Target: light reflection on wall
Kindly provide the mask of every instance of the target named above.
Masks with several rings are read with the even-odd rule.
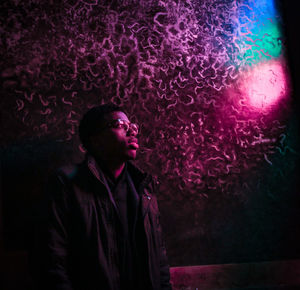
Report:
[[[243,74],[241,76],[242,81],[240,85],[240,88],[244,93],[247,99],[249,106],[253,107],[254,110],[265,112],[274,107],[282,98],[289,97],[288,93],[289,91],[287,79],[287,74],[284,70],[282,65],[282,61],[271,60],[271,61],[259,63]]]
[[[238,31],[237,35],[240,48],[240,53],[238,57],[241,59],[243,64],[251,65],[264,60],[269,60],[274,57],[276,58],[280,56],[282,52],[282,34],[280,30],[278,12],[275,6],[274,0],[260,0],[256,1],[250,0],[245,1],[240,1],[237,11],[238,17]]]
[[[237,27],[237,34],[240,51],[238,57],[241,61],[240,66],[240,73],[237,82],[241,98],[246,98],[250,110],[266,113],[271,107],[273,112],[278,101],[283,98],[287,98],[287,103],[290,96],[290,84],[289,75],[283,53],[282,40],[282,35],[279,23],[280,19],[273,0],[260,0],[258,1],[241,1],[237,11],[239,23]]]

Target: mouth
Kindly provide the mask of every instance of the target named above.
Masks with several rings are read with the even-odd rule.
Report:
[[[136,150],[140,147],[139,146],[137,139],[131,139],[133,140],[129,140],[128,145],[129,148],[135,150]]]

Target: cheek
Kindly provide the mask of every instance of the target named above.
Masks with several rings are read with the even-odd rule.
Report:
[[[112,132],[112,134],[108,135],[106,141],[107,139],[107,145],[108,149],[110,148],[117,149],[121,149],[126,146],[126,136],[121,132]]]
[[[119,131],[120,130],[112,131],[105,132],[105,134],[102,134],[94,137],[94,147],[103,152],[103,151],[109,154],[112,153],[116,154],[115,153],[119,151],[125,151],[127,146],[126,141],[126,137],[125,132]]]

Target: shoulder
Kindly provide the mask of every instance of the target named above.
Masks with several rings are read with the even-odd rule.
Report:
[[[47,191],[58,192],[63,192],[68,187],[72,184],[76,182],[75,180],[78,179],[78,175],[80,175],[79,171],[80,173],[81,164],[68,164],[56,169],[56,170],[49,174],[46,184],[46,193]]]
[[[81,179],[86,177],[86,176],[90,174],[86,160],[78,164],[71,164],[65,165],[57,169],[55,173],[58,178],[63,182],[70,183],[77,182]]]
[[[72,165],[66,165],[61,167],[57,169],[56,174],[58,177],[62,177],[64,179],[71,180],[78,174],[79,170],[79,165],[74,165],[74,164]]]

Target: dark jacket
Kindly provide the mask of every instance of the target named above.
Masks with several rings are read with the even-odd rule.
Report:
[[[93,158],[89,157],[80,165],[61,168],[47,187],[47,200],[45,204],[47,208],[44,212],[45,217],[40,224],[40,240],[38,244],[40,260],[38,288],[56,290],[116,290],[123,289],[120,285],[120,280],[118,266],[119,260],[116,251],[122,247],[121,239],[118,235],[117,228],[120,224],[115,204],[102,172]],[[129,162],[127,166],[128,176],[128,184],[130,188],[130,202],[133,208],[137,209],[133,216],[134,238],[134,245],[138,265],[136,273],[139,277],[139,286],[135,286],[136,289],[147,290],[171,289],[169,271],[164,244],[162,238],[157,201],[155,196],[156,190],[156,185],[151,176],[143,173]]]

